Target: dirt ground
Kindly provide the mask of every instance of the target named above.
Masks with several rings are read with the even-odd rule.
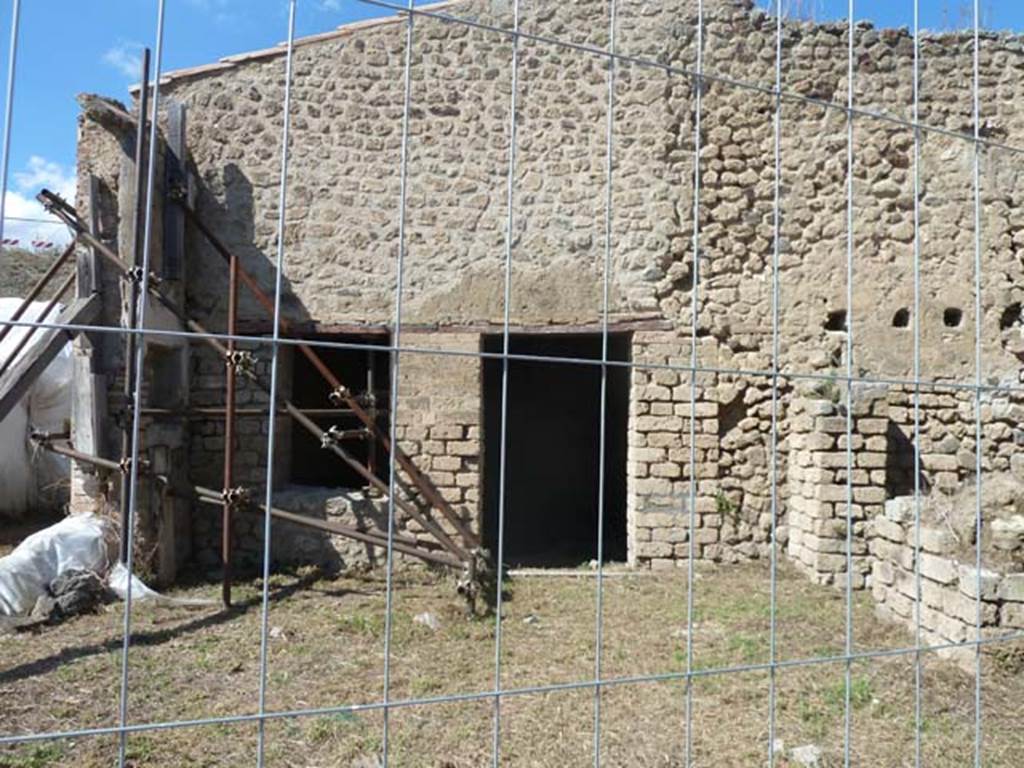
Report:
[[[502,621],[501,686],[517,691],[501,700],[500,762],[510,766],[581,766],[593,764],[595,693],[592,686],[528,692],[523,690],[595,679],[596,581],[590,571],[512,579]],[[681,766],[686,733],[686,690],[684,681],[627,681],[631,678],[682,672],[686,668],[687,613],[685,568],[680,571],[608,576],[604,581],[602,678],[611,681],[600,695],[601,761],[608,766]],[[267,712],[379,703],[384,685],[385,590],[382,572],[328,579],[316,574],[273,576],[266,702]],[[130,723],[211,718],[258,711],[260,583],[239,584],[236,609],[135,606],[130,657]],[[103,612],[39,631],[0,637],[0,733],[5,735],[114,725],[117,717],[123,608],[111,604]],[[395,579],[390,657],[390,701],[416,701],[494,690],[495,621],[464,617],[449,579],[416,570]],[[767,565],[700,567],[694,585],[694,667],[701,670],[747,667],[768,662],[770,615]],[[698,677],[692,689],[692,742],[695,767],[765,765],[768,745],[769,674],[761,668]],[[914,765],[914,656],[894,655],[851,664],[852,763],[871,767]],[[389,714],[389,765],[449,768],[490,765],[495,699],[487,697],[396,707]],[[812,744],[822,749],[821,767],[842,765],[846,664],[840,661],[780,668],[776,673],[778,766],[792,766],[791,749]],[[383,717],[379,709],[291,716],[268,721],[264,734],[267,766],[376,766],[382,749]],[[923,664],[923,765],[956,768],[974,763],[974,678],[950,662],[928,655]],[[842,654],[845,622],[843,594],[811,584],[783,565],[778,580],[777,643],[779,660],[795,660]],[[254,764],[258,729],[252,722],[149,730],[128,737],[130,766],[237,766]],[[986,767],[1020,766],[1024,747],[1020,718],[1024,687],[1019,654],[986,655],[983,682],[982,750]],[[0,747],[0,767],[110,766],[117,750],[117,737],[103,735]],[[854,650],[905,649],[912,639],[905,629],[875,620],[868,596],[861,595],[854,606]],[[218,587],[207,584],[179,591],[180,596],[216,597]]]

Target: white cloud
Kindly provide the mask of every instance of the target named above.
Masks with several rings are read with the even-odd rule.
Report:
[[[74,169],[67,171],[58,163],[46,159],[37,155],[32,155],[29,159],[26,170],[14,173],[15,184],[23,191],[29,191],[44,187],[48,188],[66,197],[72,197],[75,190],[75,174]]]
[[[13,174],[15,189],[9,189],[5,196],[5,201],[3,236],[5,240],[17,240],[18,247],[33,247],[34,243],[51,243],[59,246],[69,242],[70,236],[66,227],[53,219],[35,198],[40,189],[47,188],[73,203],[75,194],[76,176],[74,168],[68,169],[58,163],[33,154],[24,169]]]
[[[143,48],[141,44],[130,41],[124,41],[107,50],[101,58],[105,63],[113,67],[129,78],[138,79],[141,67],[141,56]]]
[[[326,11],[337,11],[341,9],[341,5],[340,0],[320,0],[319,5],[320,9]]]

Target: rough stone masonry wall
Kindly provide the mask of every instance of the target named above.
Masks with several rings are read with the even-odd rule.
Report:
[[[1019,479],[1024,480],[1024,402],[1024,395],[1015,391],[983,392],[980,403],[976,403],[975,394],[968,389],[937,389],[933,391],[922,391],[918,398],[920,409],[919,422],[921,465],[926,477],[926,486],[945,493],[954,493],[975,475],[976,467],[975,413],[979,406],[982,429],[982,471],[985,475],[1011,473]],[[914,454],[911,444],[915,437],[914,418],[914,395],[911,387],[891,387],[889,394],[890,417],[907,439],[900,459],[904,469],[902,491],[912,491]]]
[[[947,528],[922,525],[920,529],[920,617],[924,644],[945,645],[1018,632],[1024,628],[1024,574],[1016,570],[997,570],[984,567],[981,573],[981,636],[977,632],[978,575],[974,554],[966,556],[960,543]],[[870,521],[866,532],[871,558],[871,589],[879,615],[916,629],[917,571],[915,520],[915,502],[913,497],[900,497],[886,502],[884,512]],[[941,650],[943,654],[968,662],[975,656],[973,647]],[[1021,545],[1018,529],[1013,547],[1019,549]]]
[[[302,327],[391,323],[396,275],[405,41],[402,22],[378,22],[301,42],[296,49],[290,189],[285,231],[284,314]],[[857,368],[871,375],[907,376],[913,361],[911,335],[892,328],[897,311],[912,306],[913,222],[913,130],[880,119],[857,117],[854,130],[855,306],[846,308],[846,116],[842,111],[786,99],[783,106],[780,271],[780,369],[794,374],[829,372],[846,353],[841,335],[823,328],[830,312],[852,314]],[[402,320],[436,327],[493,324],[502,318],[511,47],[509,36],[420,17],[414,31]],[[711,0],[705,4],[705,71],[768,88],[762,95],[718,80],[704,83],[701,144],[699,337],[721,369],[770,370],[773,225],[774,21],[744,0]],[[695,1],[620,3],[618,51],[676,66],[676,73],[622,63],[617,66],[610,284],[612,318],[662,317],[687,339],[695,262],[693,225],[694,117]],[[579,325],[599,318],[604,242],[606,60],[524,39],[520,51],[511,323]],[[201,184],[199,213],[266,286],[273,282],[285,51],[278,47],[191,71],[169,73],[164,92],[189,107],[188,144]],[[963,378],[973,375],[973,231],[972,144],[958,138],[923,130],[921,177],[922,351],[925,377]],[[1001,321],[1021,297],[1024,182],[1016,156],[982,148],[983,341],[986,380],[1017,381],[1020,367]],[[756,552],[769,522],[764,460],[764,387],[754,387],[750,413],[732,425],[722,412],[738,395],[700,393],[708,408],[718,403],[718,447],[706,449],[721,481],[699,511],[715,519],[738,507],[737,533],[712,523],[701,546]],[[907,32],[859,26],[855,31],[856,105],[885,114],[909,116],[913,46]],[[846,31],[843,25],[786,24],[783,30],[783,85],[787,92],[842,104],[846,97]],[[972,40],[965,35],[922,36],[922,121],[953,131],[971,132]],[[985,135],[1012,145],[1024,141],[1020,111],[1024,49],[1016,36],[983,34],[980,64]],[[524,8],[522,30],[601,48],[607,47],[608,4],[602,0],[550,1]],[[189,306],[210,328],[224,328],[225,269],[200,237],[190,243]],[[450,5],[445,12],[506,28],[512,26],[509,3],[470,0]],[[964,322],[947,328],[942,315],[950,307],[964,309]],[[253,302],[243,297],[243,322],[261,318]]]
[[[323,323],[388,323],[393,319],[405,51],[405,26],[392,20],[298,44],[295,55],[289,205],[286,221],[285,315],[293,320]],[[402,306],[406,323],[496,323],[502,320],[511,46],[509,37],[424,18],[415,22]],[[596,323],[600,315],[602,292],[606,69],[604,60],[523,39],[520,49],[516,214],[511,318],[512,324]],[[164,93],[185,103],[190,111],[188,143],[204,186],[197,205],[205,219],[267,284],[274,250],[284,58],[275,50],[192,73],[170,74]],[[652,289],[668,252],[667,233],[677,215],[662,154],[674,119],[667,111],[665,74],[653,70],[627,68],[619,74],[616,157],[621,173],[612,195],[615,211],[611,312],[622,316],[658,312]],[[606,2],[544,3],[525,12],[522,27],[557,36],[572,28],[593,45],[607,46]],[[199,241],[189,300],[217,326],[222,317],[223,269]],[[623,47],[665,40],[664,12],[629,3],[620,13]],[[510,4],[476,0],[452,5],[450,12],[507,28],[511,22]],[[242,317],[259,317],[250,303],[242,302]]]
[[[914,223],[913,129],[865,116],[854,121],[854,306],[846,307],[847,226],[846,117],[843,111],[785,99],[782,116],[782,176],[780,266],[780,365],[785,372],[825,372],[840,366],[846,351],[839,336],[825,328],[829,313],[849,313],[853,320],[857,369],[868,375],[902,377],[913,372],[913,323],[920,327],[924,377],[966,379],[974,374],[972,143],[926,130],[921,133],[921,316],[901,331],[893,328],[898,315],[913,308]],[[700,327],[734,353],[737,367],[750,371],[770,368],[773,217],[773,99],[717,82],[709,84],[702,103],[700,240],[702,249]],[[1005,341],[1004,315],[1015,306],[1019,312],[1024,220],[1019,202],[1024,191],[1018,158],[990,147],[981,148],[982,221],[982,339],[985,380],[1017,382],[1020,364]],[[708,10],[705,70],[770,89],[774,85],[775,19],[740,4],[711,3]],[[863,23],[855,29],[855,105],[909,120],[912,101],[913,40],[906,30],[877,30]],[[969,35],[921,35],[921,121],[954,131],[970,133],[973,41]],[[800,95],[840,104],[846,101],[847,30],[843,24],[785,24],[783,28],[783,89]],[[1019,36],[981,34],[981,101],[986,134],[1017,145],[1023,133],[1019,114],[1024,52]],[[657,289],[664,315],[688,325],[690,312],[685,290],[692,281],[692,227],[684,215],[674,239],[673,260]],[[676,140],[667,156],[678,179],[692,178],[692,95],[679,86],[670,93],[671,110],[679,119]],[[679,15],[677,46],[666,58],[683,69],[694,65],[693,17]],[[963,318],[951,328],[943,319],[946,309],[960,310]],[[677,196],[682,211],[690,200],[685,190]]]
[[[819,583],[845,585],[847,577],[847,516],[852,520],[852,587],[864,588],[871,567],[864,535],[866,523],[882,511],[886,496],[888,405],[883,391],[859,391],[853,402],[850,436],[853,469],[848,482],[847,430],[848,422],[844,409],[830,399],[796,399],[791,406],[790,419],[788,477],[788,532],[787,553],[798,568]],[[848,486],[852,489],[852,503],[847,510]]]

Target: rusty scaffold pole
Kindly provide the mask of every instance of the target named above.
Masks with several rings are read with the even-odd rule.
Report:
[[[440,525],[425,514],[410,500],[396,496],[395,504],[448,552],[443,559],[443,564],[459,567],[468,575],[460,585],[460,591],[467,595],[471,601],[475,594],[479,568],[476,554],[450,537]],[[325,449],[329,450],[354,470],[370,485],[387,497],[388,486],[340,445],[341,440],[346,436],[343,431],[332,429],[325,432],[303,411],[285,398],[280,402],[285,412],[297,423],[317,439]],[[93,235],[80,219],[75,208],[49,190],[43,190],[37,197],[47,209],[74,230],[84,244],[94,248],[96,252],[124,276],[131,274],[131,268],[123,262],[117,254]],[[197,334],[197,340],[209,346],[225,361],[229,360],[228,347],[217,339],[203,325],[191,318],[161,292],[158,278],[151,274],[148,289],[153,299],[179,319],[187,328]],[[269,391],[268,385],[260,380],[245,358],[236,350],[236,374],[241,373],[264,391]],[[229,493],[235,503],[240,505],[243,494],[226,487],[217,497],[221,504]],[[353,412],[365,413],[354,396],[346,403]],[[238,275],[245,282],[247,275],[239,265]],[[347,535],[339,529],[339,535]],[[441,562],[435,557],[433,562]]]
[[[376,441],[387,451],[394,450],[397,462],[423,494],[430,505],[438,510],[447,521],[458,533],[469,550],[480,547],[480,540],[464,523],[427,475],[418,468],[409,456],[397,446],[391,446],[389,438],[358,400],[309,345],[300,342],[297,346],[331,387],[329,398],[337,404],[344,403],[362,421]],[[206,225],[180,193],[171,197],[183,210],[187,218],[229,265],[233,257],[231,251]],[[239,276],[263,308],[273,317],[273,302],[256,281],[243,267],[239,267]],[[290,324],[283,316],[280,320],[282,331],[287,334],[291,329]]]
[[[232,256],[229,263],[229,278],[227,320],[228,341],[225,360],[226,380],[224,437],[222,534],[222,599],[225,607],[231,607],[232,572],[232,553],[233,511],[235,504],[233,496],[234,482],[234,463],[236,410],[236,342],[234,337],[237,333],[238,295],[238,257]]]
[[[378,529],[360,529],[342,524],[310,517],[271,506],[270,514],[276,519],[348,538],[381,549],[387,548],[387,533]],[[53,436],[37,433],[32,435],[33,443],[41,449],[115,473],[128,474],[131,459],[125,458],[117,461],[88,454],[75,449],[65,440],[56,440]],[[397,534],[393,536],[395,550],[429,563],[455,568],[462,566],[462,561],[448,553],[424,549],[421,541],[411,537]],[[204,504],[222,506],[224,493],[202,486],[168,487],[168,493],[182,498],[192,498]],[[239,493],[237,503],[264,512],[266,507],[251,502],[247,490],[237,489]],[[163,483],[168,482],[165,477],[154,475],[146,464],[142,463],[139,468],[141,473]]]
[[[135,178],[134,200],[135,204],[132,249],[132,268],[128,274],[128,284],[129,300],[127,310],[127,326],[130,331],[136,328],[138,318],[139,285],[141,281],[140,266],[143,262],[143,249],[142,227],[147,203],[144,172],[145,158],[144,149],[148,107],[150,56],[150,49],[144,48],[141,63],[141,85],[137,121],[134,162]],[[125,357],[123,389],[124,401],[127,407],[131,407],[135,389],[135,359],[138,340],[133,332],[125,335],[124,353]],[[125,473],[121,477],[120,494],[120,514],[121,528],[120,561],[126,564],[131,543],[128,539],[129,515],[130,477]],[[127,456],[131,449],[131,431],[127,423],[121,423],[122,456]]]

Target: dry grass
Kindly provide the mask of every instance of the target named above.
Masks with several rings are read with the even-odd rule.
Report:
[[[383,684],[385,594],[380,573],[331,579],[274,576],[267,701],[268,711],[330,707],[379,700]],[[204,718],[256,711],[260,613],[258,583],[239,585],[237,611],[137,607],[131,654],[130,721]],[[122,606],[111,606],[106,612],[34,634],[0,637],[0,729],[4,734],[110,725],[116,723]],[[391,667],[391,700],[422,699],[491,690],[494,676],[494,621],[463,618],[449,581],[414,571],[396,581]],[[577,578],[548,576],[515,579],[503,620],[502,686],[517,689],[594,679],[595,581],[588,573]],[[611,679],[684,671],[686,664],[686,585],[683,571],[610,578],[605,581],[603,675]],[[761,564],[700,569],[695,584],[694,663],[699,670],[758,664],[768,661],[768,570]],[[602,691],[602,759],[609,766],[680,766],[685,733],[685,685],[677,681],[612,684]],[[765,764],[769,674],[757,670],[699,677],[693,685],[693,747],[696,766],[741,766]],[[520,766],[578,766],[593,762],[594,691],[584,688],[508,696],[502,701],[502,764]],[[852,665],[852,750],[855,765],[895,767],[914,764],[913,657],[895,656]],[[397,707],[390,714],[390,764],[443,768],[490,765],[493,699]],[[372,766],[381,749],[382,714],[374,710],[273,720],[266,727],[267,766]],[[824,749],[824,766],[841,765],[846,668],[842,662],[778,670],[778,736],[788,748],[813,743]],[[974,679],[948,662],[928,657],[924,670],[924,765],[953,767],[972,763]],[[778,649],[781,660],[841,654],[845,623],[842,596],[783,569],[778,590]],[[132,734],[128,743],[132,766],[229,766],[254,764],[256,725],[244,722]],[[984,676],[984,750],[986,766],[1018,766],[1024,740],[1018,722],[1024,679],[1007,655]],[[0,752],[0,766],[110,766],[117,739],[106,736],[11,746]],[[866,595],[855,604],[855,649],[905,648],[910,638],[903,629],[875,621]],[[435,631],[413,619],[427,610],[441,623]],[[216,589],[204,585],[181,593],[212,596]]]

